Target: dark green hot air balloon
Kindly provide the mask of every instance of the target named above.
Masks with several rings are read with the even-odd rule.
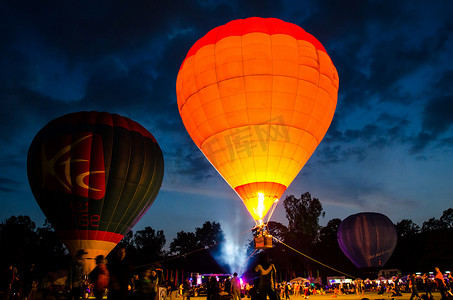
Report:
[[[136,224],[154,202],[162,183],[164,170],[164,162],[161,149],[152,134],[135,121],[116,114],[92,111],[72,113],[53,120],[38,132],[30,146],[27,163],[28,177],[31,189],[40,207],[72,255],[79,249],[85,249],[88,253],[87,257],[106,256],[132,227]],[[88,260],[86,272],[90,272],[95,266],[94,260]]]

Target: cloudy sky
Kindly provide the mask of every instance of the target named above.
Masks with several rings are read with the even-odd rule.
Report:
[[[232,224],[237,231],[247,233],[254,223],[240,200],[192,142],[183,125],[177,109],[175,86],[178,70],[190,46],[211,29],[234,19],[252,17],[274,17],[297,24],[316,37],[325,47],[339,73],[340,85],[337,109],[331,126],[325,138],[284,195],[300,195],[308,191],[322,202],[326,215],[321,224],[325,225],[328,220],[366,211],[380,212],[386,215],[395,223],[408,218],[420,225],[431,217],[439,218],[444,210],[453,206],[453,60],[453,1],[357,1],[209,0],[129,1],[111,0],[89,1],[0,1],[0,198],[0,221],[15,215],[28,215],[41,227],[45,219],[29,188],[26,171],[26,160],[28,148],[35,134],[52,119],[71,112],[86,110],[106,111],[128,117],[140,123],[155,136],[164,153],[165,173],[163,185],[153,205],[134,230],[149,226],[157,230],[163,230],[169,243],[180,230],[193,231],[207,221],[219,221],[227,232]],[[274,220],[287,224],[284,209],[281,203],[274,214]]]

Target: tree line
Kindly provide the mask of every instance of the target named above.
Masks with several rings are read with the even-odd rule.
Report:
[[[336,275],[334,269],[356,276],[361,276],[362,270],[358,270],[341,251],[337,241],[337,232],[341,219],[331,219],[325,227],[319,224],[320,219],[326,216],[320,201],[307,192],[298,198],[292,195],[286,197],[283,204],[288,222],[287,226],[277,222],[269,222],[268,227],[271,234],[282,243],[276,242],[273,248],[267,250],[278,268],[280,280],[288,280],[297,276],[311,277]],[[186,268],[195,268],[194,265],[204,264],[207,271],[214,266],[213,258],[206,259],[210,250],[221,244],[226,239],[220,224],[214,221],[206,221],[192,232],[180,231],[170,244],[169,249],[165,249],[166,239],[163,230],[156,230],[150,227],[128,233],[121,242],[125,245],[132,263],[137,266],[168,261],[176,257],[183,257],[183,259],[175,260],[177,264],[184,264]],[[431,218],[419,226],[409,219],[404,219],[395,224],[398,236],[398,242],[394,253],[385,267],[401,269],[405,272],[428,271],[435,266],[440,266],[446,269],[451,268],[453,264],[453,208],[446,209],[439,219]],[[11,264],[24,269],[33,263],[43,273],[64,268],[68,265],[71,257],[51,226],[47,221],[42,227],[37,227],[29,216],[13,216],[0,223],[0,264],[3,270]],[[192,255],[198,257],[197,264],[188,264]],[[248,253],[253,254],[253,242],[250,241]],[[202,271],[198,269],[185,271]],[[222,267],[216,264],[216,268]]]
[[[288,221],[288,226],[274,222],[270,222],[269,227],[271,234],[290,246],[294,251],[281,243],[269,250],[273,256],[278,258],[278,262],[284,278],[293,278],[298,276],[307,277],[322,277],[348,274],[355,277],[372,276],[377,276],[379,269],[398,268],[405,274],[420,271],[432,271],[435,265],[449,271],[453,266],[453,208],[446,209],[438,220],[433,217],[423,223],[421,227],[409,219],[404,219],[394,224],[396,228],[398,239],[397,245],[393,254],[385,266],[366,269],[359,269],[344,255],[337,241],[337,232],[342,220],[336,218],[328,221],[326,226],[319,226],[319,218],[326,216],[320,200],[312,197],[308,191],[299,198],[292,195],[286,197],[283,203]],[[307,256],[302,255],[294,250],[300,251]]]

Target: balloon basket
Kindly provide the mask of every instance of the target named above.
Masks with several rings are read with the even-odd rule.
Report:
[[[254,239],[254,245],[255,249],[268,249],[273,247],[272,240],[272,236],[270,235],[264,235],[259,236],[255,236]]]

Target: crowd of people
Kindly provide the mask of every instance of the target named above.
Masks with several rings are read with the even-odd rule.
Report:
[[[366,280],[366,281],[359,279],[354,282],[345,284],[341,283],[337,285],[333,285],[334,294],[345,294],[356,293],[360,296],[364,296],[364,291],[376,292],[379,296],[385,293],[391,294],[388,296],[395,297],[402,296],[402,293],[411,293],[410,299],[433,299],[433,291],[439,292],[442,300],[446,300],[449,297],[453,297],[453,278],[451,273],[443,274],[437,266],[432,274],[416,274],[414,273],[400,278],[394,277],[390,279],[370,280]]]
[[[158,294],[163,289],[166,299],[175,300],[178,296],[184,300],[189,300],[194,295],[194,286],[188,277],[179,287],[176,283],[174,277],[164,281],[162,273],[151,267],[142,268],[139,273],[133,269],[126,256],[126,249],[120,246],[116,248],[115,256],[109,257],[108,264],[102,254],[95,258],[96,266],[89,276],[84,275],[84,261],[86,253],[83,249],[79,250],[70,263],[64,282],[60,282],[65,288],[66,293],[61,293],[49,282],[55,282],[55,278],[47,278],[39,279],[34,265],[19,275],[16,268],[10,266],[6,275],[6,286],[3,291],[3,300],[37,300],[38,284],[41,288],[40,299],[51,299],[63,298],[71,300],[85,299],[91,295],[97,300],[105,298],[109,300],[159,300]],[[447,300],[449,296],[453,296],[453,278],[450,272],[447,277],[436,267],[434,274],[413,274],[400,278],[395,277],[389,280],[363,280],[359,279],[349,282],[332,283],[325,285],[311,283],[307,281],[297,282],[277,282],[275,266],[271,262],[266,252],[261,252],[257,263],[253,269],[257,275],[251,283],[242,284],[237,273],[221,282],[215,276],[211,276],[204,285],[207,300],[240,300],[245,297],[254,300],[283,300],[290,299],[294,296],[301,296],[308,299],[310,295],[330,293],[336,295],[356,293],[360,297],[364,297],[366,290],[379,294],[390,293],[392,297],[402,296],[402,292],[411,293],[410,300],[433,299],[432,292],[437,290],[441,295],[441,300]]]
[[[348,294],[356,294],[361,298],[365,298],[365,291],[374,292],[381,296],[386,292],[388,297],[398,297],[404,295],[401,293],[410,293],[410,300],[429,299],[433,299],[432,292],[437,291],[441,296],[441,300],[445,300],[453,298],[453,275],[449,272],[444,275],[437,266],[432,274],[412,274],[400,278],[394,277],[389,279],[371,280],[366,280],[358,279],[348,282],[328,283],[325,285],[305,281],[301,282],[284,282],[275,284],[275,295],[278,300],[285,299],[291,299],[292,296],[301,296],[308,299],[310,295],[323,294],[341,295]],[[269,299],[272,299],[269,295]]]
[[[4,299],[8,300],[13,299],[18,297],[18,291],[20,290],[21,295],[24,295],[27,299],[34,300],[38,287],[36,278],[37,278],[36,270],[34,265],[32,264],[29,269],[28,269],[20,275],[16,267],[9,265],[8,269],[5,275],[4,282]]]
[[[65,276],[59,275],[49,274],[43,278],[38,278],[33,265],[29,271],[19,274],[16,268],[11,265],[6,275],[3,299],[8,300],[37,300],[38,284],[40,288],[39,299],[51,299],[64,298],[70,300],[74,300],[85,299],[92,295],[97,300],[103,299],[108,293],[108,299],[115,300],[131,299],[144,300],[150,300],[155,299],[158,291],[159,281],[156,270],[150,267],[145,269],[138,274],[134,274],[132,267],[126,256],[126,249],[121,246],[116,248],[115,255],[109,258],[108,265],[104,256],[100,255],[95,258],[96,266],[89,275],[85,275],[85,255],[88,253],[82,249],[78,250],[75,256],[71,261]],[[169,288],[169,296],[177,289],[175,288]],[[64,281],[57,283],[59,277],[64,278]]]

